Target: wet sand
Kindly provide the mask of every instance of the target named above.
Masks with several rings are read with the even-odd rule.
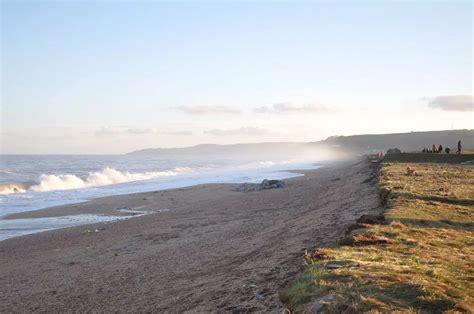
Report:
[[[305,171],[305,176],[286,180],[286,187],[254,192],[235,192],[232,184],[203,185],[173,190],[107,197],[80,204],[63,206],[13,215],[9,218],[49,217],[76,214],[124,215],[127,210],[155,211],[156,213],[111,223],[101,223],[45,232],[6,240],[0,242],[0,312],[47,311],[119,311],[123,312],[152,311],[277,311],[283,309],[277,293],[302,267],[304,250],[317,246],[334,245],[346,227],[363,214],[381,212],[378,195],[373,185],[364,182],[374,174],[367,161],[326,165],[319,170]]]

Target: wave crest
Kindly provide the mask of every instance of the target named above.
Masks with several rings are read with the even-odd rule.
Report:
[[[0,195],[5,195],[18,193],[22,193],[26,192],[27,187],[24,184],[20,183],[2,183],[4,184],[0,184]]]
[[[106,168],[100,171],[90,173],[84,178],[69,174],[63,175],[42,175],[39,183],[30,187],[30,190],[36,192],[41,192],[57,190],[62,190],[86,188],[110,185],[129,182],[153,179],[161,177],[172,176],[179,174],[181,172],[189,171],[189,168],[176,168],[171,171],[163,171],[138,173],[122,172],[112,168]]]

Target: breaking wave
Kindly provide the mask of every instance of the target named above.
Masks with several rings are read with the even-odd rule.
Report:
[[[26,192],[27,188],[27,187],[25,184],[21,183],[1,183],[0,186],[0,195],[5,195],[17,193],[22,193]]]
[[[81,177],[73,174],[55,175],[41,175],[39,183],[31,185],[28,189],[24,184],[19,183],[11,184],[0,184],[0,194],[5,194],[22,193],[27,191],[40,192],[87,188],[96,187],[144,180],[157,179],[155,178],[174,176],[182,173],[189,172],[192,168],[183,167],[179,167],[166,171],[136,173],[124,172],[108,167],[100,171],[90,172],[87,176]]]
[[[46,191],[59,190],[75,189],[95,187],[110,185],[129,182],[153,179],[161,177],[175,176],[176,175],[187,170],[187,168],[177,168],[168,171],[148,172],[138,173],[122,172],[112,168],[106,168],[100,171],[89,173],[87,177],[81,178],[75,175],[43,175],[41,178],[40,183],[31,187],[30,190],[37,192],[42,192]]]

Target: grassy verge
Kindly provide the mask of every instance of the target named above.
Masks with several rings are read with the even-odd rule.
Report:
[[[385,312],[389,311],[430,312],[457,311],[474,313],[474,167],[470,166],[439,164],[411,164],[401,163],[393,164],[383,163],[380,173],[379,185],[386,199],[385,221],[361,221],[340,241],[341,245],[334,248],[321,248],[304,256],[309,266],[280,294],[282,301],[294,312]],[[416,172],[406,176],[408,166]]]
[[[465,162],[474,162],[474,154],[467,151],[462,154],[447,154],[417,153],[407,153],[387,154],[384,159],[388,162],[394,162],[417,163],[446,163],[453,164]]]

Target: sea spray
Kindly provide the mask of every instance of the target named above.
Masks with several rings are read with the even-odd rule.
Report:
[[[60,190],[77,189],[103,186],[129,182],[153,179],[161,177],[167,177],[190,171],[192,169],[185,167],[179,167],[166,171],[148,172],[138,173],[122,172],[108,167],[100,171],[94,172],[90,172],[86,177],[82,178],[76,175],[69,174],[61,175],[42,175],[38,184],[31,186],[30,190],[36,192],[40,192]]]
[[[21,183],[6,183],[4,184],[0,184],[0,195],[5,195],[17,193],[22,193],[26,192],[27,188],[27,187],[25,184]]]

